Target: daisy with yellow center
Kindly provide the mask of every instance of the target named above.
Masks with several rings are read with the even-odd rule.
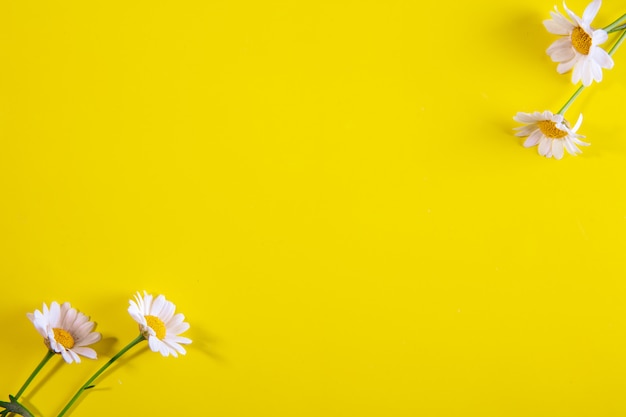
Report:
[[[93,359],[97,356],[95,351],[87,346],[100,340],[101,336],[99,332],[92,332],[96,325],[89,318],[75,309],[67,302],[61,305],[53,301],[49,309],[44,302],[42,311],[36,310],[32,313],[26,313],[29,319],[43,338],[48,349],[44,357],[27,379],[15,396],[9,396],[10,402],[0,401],[0,407],[6,408],[0,413],[0,417],[4,417],[11,412],[22,415],[32,415],[18,400],[36,376],[50,359],[56,354],[60,354],[67,363],[80,362],[80,355]]]
[[[175,309],[175,305],[171,302],[166,300],[164,296],[160,295],[155,298],[150,294],[144,293],[143,297],[139,292],[135,297],[135,301],[130,300],[130,305],[128,311],[132,318],[139,324],[140,332],[148,341],[150,349],[155,352],[160,352],[163,356],[167,356],[171,355],[175,357],[186,352],[182,344],[188,344],[192,341],[186,337],[178,336],[189,329],[189,324],[184,321],[184,315],[180,313],[174,315]]]
[[[592,29],[591,23],[598,12],[601,5],[601,0],[595,0],[585,8],[582,18],[576,15],[563,4],[566,13],[571,20],[567,19],[555,6],[555,11],[550,12],[552,19],[543,21],[545,27],[550,33],[564,36],[555,42],[546,50],[553,62],[558,62],[557,71],[562,74],[572,70],[572,82],[575,84],[582,80],[583,86],[589,86],[594,80],[598,82],[602,81],[602,69],[611,69],[614,64],[610,55],[603,49],[598,46],[604,43],[608,38],[607,30],[601,29]]]
[[[60,305],[56,302],[52,302],[50,308],[44,303],[41,311],[37,310],[33,313],[28,313],[27,316],[44,339],[44,342],[50,351],[61,355],[67,363],[80,363],[80,355],[95,360],[97,356],[96,351],[87,346],[97,342],[101,339],[101,334],[93,331],[95,324],[86,316],[75,309],[67,302]]]
[[[564,118],[562,114],[553,114],[549,111],[542,112],[527,113],[519,112],[514,118],[515,121],[527,124],[524,126],[516,128],[517,132],[515,136],[528,137],[524,143],[524,147],[530,147],[538,145],[538,151],[540,155],[561,159],[566,149],[570,155],[575,155],[581,152],[577,145],[585,146],[589,144],[579,140],[584,137],[576,133],[582,122],[582,115],[580,115],[578,120],[574,127],[570,128],[568,123]]]

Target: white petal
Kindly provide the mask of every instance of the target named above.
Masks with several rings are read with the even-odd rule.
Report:
[[[95,325],[95,323],[90,321],[88,321],[75,328],[75,332],[78,336],[83,337],[90,333],[94,329]]]
[[[166,302],[160,314],[160,317],[163,322],[166,323],[172,318],[175,312],[175,306],[174,304],[170,302]]]
[[[551,148],[551,140],[544,136],[540,139],[538,150],[539,154],[544,155],[542,156],[547,156],[547,155]]]
[[[77,317],[77,310],[72,308],[70,308],[65,311],[65,315],[62,319],[61,327],[64,329],[69,329],[73,328],[74,323]]]
[[[174,315],[167,323],[163,323],[167,326],[166,327],[170,328],[175,327],[184,321],[184,315],[181,313]]]
[[[557,71],[559,74],[563,74],[571,70],[578,61],[578,55],[574,54],[574,56],[571,60],[562,62],[557,66]]]
[[[563,6],[566,12],[571,19],[576,25],[581,26],[583,25],[583,23],[581,19],[575,14],[570,10],[567,7],[564,0],[563,5]]]
[[[519,131],[515,133],[515,136],[520,137],[526,137],[530,135],[535,131],[538,130],[535,124],[531,125],[528,125],[515,128],[513,129]]]
[[[97,332],[89,333],[89,334],[83,338],[76,341],[76,345],[79,346],[84,346],[92,344],[97,342],[102,339],[101,338],[101,334]]]
[[[590,60],[589,64],[591,71],[593,79],[597,82],[601,82],[603,77],[602,69],[601,68],[599,64],[592,60]]]
[[[602,68],[611,69],[613,68],[614,62],[611,56],[603,49],[599,47],[592,47],[590,53],[590,57],[602,67]]]
[[[543,136],[539,129],[537,130],[530,135],[524,143],[523,146],[526,147],[531,147],[537,145]]]
[[[554,48],[552,51],[548,50],[550,57],[553,62],[564,62],[572,60],[576,58],[576,53],[572,46],[568,43],[566,46]]]
[[[97,354],[95,350],[91,348],[83,347],[79,346],[75,346],[70,350],[72,351],[79,355],[86,357],[90,359],[97,359]]]
[[[160,312],[161,314],[162,309],[166,302],[165,298],[163,295],[159,295],[154,301],[151,307],[150,311],[150,315],[157,317],[160,317]]]
[[[590,61],[591,60],[587,59],[582,62],[582,82],[585,87],[587,87],[592,84],[593,79],[592,74],[592,70],[590,66]]]
[[[47,337],[47,333],[46,324],[41,318],[39,319],[38,320],[37,315],[29,313],[27,315],[31,321],[32,321],[35,328],[41,336],[45,338]],[[35,312],[39,314],[39,311]],[[41,316],[41,312],[39,315]]]
[[[518,112],[513,118],[516,122],[525,123],[534,123],[543,120],[543,116],[540,112],[528,113]]]
[[[168,332],[178,335],[188,330],[190,327],[189,323],[184,322],[172,327],[167,327]]]
[[[176,355],[175,351],[171,351],[169,347],[164,343],[161,341],[159,345],[159,350],[161,354],[165,357],[169,356],[169,354],[173,354],[175,357]]]
[[[544,20],[543,23],[548,32],[557,35],[569,35],[575,26],[573,25],[561,15],[551,11],[552,20]]]
[[[584,62],[585,61],[579,61],[573,66],[572,76],[571,81],[572,79],[572,83],[576,84],[581,80],[582,76],[582,69]]]
[[[192,340],[188,338],[180,336],[176,336],[172,338],[171,339],[172,340],[177,343],[187,344],[191,344],[192,342]],[[170,339],[169,337],[168,340],[170,340]]]
[[[572,129],[570,130],[573,132],[577,132],[577,131],[582,123],[583,119],[583,117],[582,113],[580,113],[576,123]]]
[[[60,352],[63,358],[66,362],[67,363],[72,363],[75,361],[80,364],[80,359],[77,355],[70,351],[63,349]]]
[[[564,140],[552,140],[552,153],[557,160],[563,159],[562,158],[564,154],[563,141]]]
[[[129,311],[130,316],[139,324],[144,326],[148,323],[147,322],[144,315],[137,312],[131,312]]]
[[[584,142],[575,137],[572,137],[571,140],[576,144],[580,146],[589,146],[590,144],[586,142]]]
[[[154,352],[158,352],[160,349],[160,345],[163,343],[155,336],[149,336],[148,338],[148,342],[149,348]]]
[[[519,112],[514,117],[513,119],[518,122],[523,123],[533,123],[540,120],[529,113]]]
[[[183,355],[187,354],[186,353],[186,349],[184,347],[177,343],[175,343],[169,340],[168,340],[163,341],[167,344],[170,349],[170,350],[175,351]]]
[[[145,314],[150,315],[152,310],[153,296],[150,294],[145,293],[143,298],[144,306],[143,305]]]
[[[597,29],[591,34],[592,40],[592,45],[600,45],[604,43],[608,38],[608,36],[607,32],[602,29]]]
[[[576,155],[582,152],[569,140],[565,140],[564,143],[564,145],[566,149],[570,155]]]
[[[586,7],[583,13],[582,19],[584,23],[590,25],[593,20],[596,16],[601,6],[601,0],[595,0]]]
[[[59,304],[55,301],[51,303],[51,305],[49,313],[49,317],[48,321],[49,321],[51,327],[55,328],[59,327],[60,317],[60,308]]]
[[[562,38],[555,41],[547,48],[546,53],[551,56],[551,59],[555,62],[560,62],[552,56],[558,52],[564,50],[572,50],[573,52],[573,47],[569,38]]]

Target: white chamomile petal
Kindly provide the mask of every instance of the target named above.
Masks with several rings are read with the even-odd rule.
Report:
[[[552,143],[552,153],[555,158],[559,160],[562,159],[564,153],[564,149],[563,140],[553,140]]]
[[[551,20],[545,20],[543,23],[546,28],[550,33],[558,35],[568,35],[572,31],[575,26],[558,12],[559,11],[553,12],[551,10],[550,14],[552,18]]]
[[[522,123],[531,123],[536,121],[537,120],[533,115],[528,113],[518,112],[514,118],[515,121]]]
[[[583,12],[582,21],[588,24],[590,24],[596,16],[600,8],[601,4],[601,0],[595,0],[587,6]]]
[[[600,48],[594,48],[591,54],[593,55],[593,59],[597,64],[603,68],[609,69],[613,69],[614,62],[612,58],[604,49]]]
[[[541,132],[539,129],[535,129],[528,137],[523,146],[526,147],[532,147],[537,145],[542,136]]]

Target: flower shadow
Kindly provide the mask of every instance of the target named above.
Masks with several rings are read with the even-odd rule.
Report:
[[[147,350],[149,349],[147,343],[145,343],[131,353],[125,355],[117,360],[101,375],[94,382],[93,387],[86,390],[82,394],[68,411],[65,415],[70,416],[73,410],[78,408],[83,401],[89,396],[91,392],[101,392],[110,390],[113,388],[105,386],[102,382],[111,377],[116,372],[119,367],[126,365],[138,356],[143,354]],[[113,347],[117,339],[113,338],[107,338],[107,343],[111,345],[107,348],[107,352],[112,352],[114,351]],[[114,355],[102,355],[111,357]]]
[[[108,357],[112,356],[115,352],[114,346],[119,340],[115,337],[108,337],[102,339],[93,346],[102,356]]]
[[[517,65],[521,62],[537,62],[537,60],[548,60],[547,55],[545,51],[550,43],[550,36],[543,26],[542,21],[550,17],[549,16],[532,11],[527,8],[520,10],[512,10],[510,19],[499,19],[501,23],[492,27],[492,36],[497,36],[499,40],[498,45],[502,46],[497,54],[506,61],[510,65]]]
[[[218,362],[224,363],[227,362],[225,357],[217,351],[216,347],[219,343],[219,339],[201,327],[195,325],[191,329],[190,333],[193,341],[191,345],[189,345],[188,350],[197,351],[209,357]]]
[[[28,400],[27,398],[31,398],[36,397],[37,394],[46,384],[62,367],[67,365],[66,364],[59,354],[54,356],[58,359],[57,360],[56,364],[43,375],[36,384],[31,387],[28,393],[28,397],[21,400],[30,408],[33,406]]]

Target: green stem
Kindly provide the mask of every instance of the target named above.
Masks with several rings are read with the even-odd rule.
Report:
[[[49,360],[54,356],[55,352],[47,350],[46,354],[38,365],[28,378],[15,396],[15,400],[18,400],[35,377]]]
[[[585,87],[584,85],[581,85],[576,91],[564,105],[559,111],[557,114],[559,114],[563,115],[574,101],[580,94]]]
[[[626,31],[624,31],[620,36],[616,42],[608,53],[611,57],[612,56],[624,40],[625,39]]]
[[[620,31],[626,29],[626,24],[622,24],[622,25],[616,27],[608,31],[607,30],[607,34]]]
[[[604,30],[608,33],[618,26],[619,26],[624,22],[626,22],[626,14],[623,15],[615,21],[603,29]]]
[[[144,336],[140,334],[140,335],[123,348],[96,372],[76,393],[66,405],[63,409],[58,415],[58,417],[62,417],[71,407],[84,391],[92,387],[92,383],[111,365],[133,347],[139,343],[145,340]]]

